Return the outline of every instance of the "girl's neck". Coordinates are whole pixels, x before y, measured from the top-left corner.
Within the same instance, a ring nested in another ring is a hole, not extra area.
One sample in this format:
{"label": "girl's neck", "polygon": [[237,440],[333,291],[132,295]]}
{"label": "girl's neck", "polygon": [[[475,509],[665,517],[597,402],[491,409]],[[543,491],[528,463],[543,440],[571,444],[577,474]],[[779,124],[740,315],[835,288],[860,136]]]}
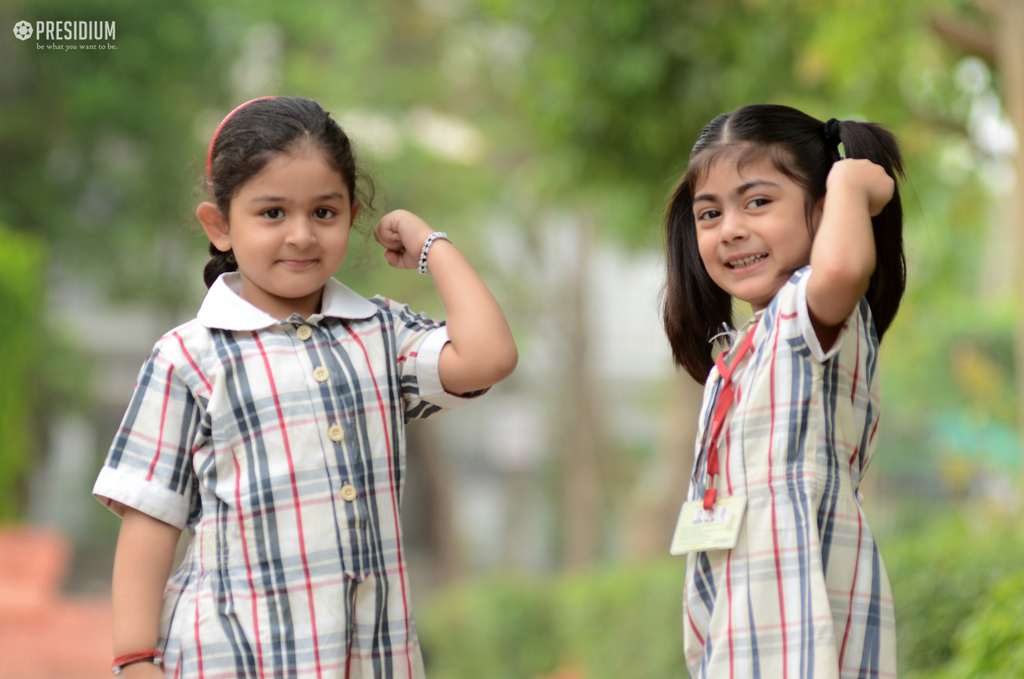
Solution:
{"label": "girl's neck", "polygon": [[322,303],[323,287],[306,296],[294,298],[276,296],[261,289],[242,275],[242,283],[240,296],[254,306],[279,320],[284,320],[296,314],[304,318],[308,318],[320,312]]}

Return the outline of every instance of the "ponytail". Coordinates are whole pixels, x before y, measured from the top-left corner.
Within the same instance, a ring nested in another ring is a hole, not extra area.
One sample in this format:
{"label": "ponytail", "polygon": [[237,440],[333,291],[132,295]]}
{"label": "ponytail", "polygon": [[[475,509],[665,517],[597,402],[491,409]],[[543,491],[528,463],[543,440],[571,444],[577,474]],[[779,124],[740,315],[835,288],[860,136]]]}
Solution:
{"label": "ponytail", "polygon": [[204,282],[209,289],[221,274],[231,272],[237,271],[237,263],[231,250],[225,252],[218,250],[211,242],[209,249],[211,256],[204,268]]}
{"label": "ponytail", "polygon": [[898,182],[904,175],[904,167],[897,140],[892,134],[877,124],[843,120],[839,125],[839,137],[844,147],[847,158],[867,159],[882,167],[897,184],[891,200],[871,221],[876,251],[876,266],[871,278],[866,296],[872,311],[879,342],[890,326],[898,310],[906,285],[906,264],[902,238],[903,213],[901,200],[898,189]]}

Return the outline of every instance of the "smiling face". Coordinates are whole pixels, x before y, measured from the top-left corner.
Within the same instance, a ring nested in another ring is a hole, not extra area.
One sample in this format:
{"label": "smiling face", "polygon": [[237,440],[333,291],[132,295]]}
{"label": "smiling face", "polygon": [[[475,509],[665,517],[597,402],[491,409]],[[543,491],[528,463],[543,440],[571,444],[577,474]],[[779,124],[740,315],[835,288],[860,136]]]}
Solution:
{"label": "smiling face", "polygon": [[727,293],[751,304],[753,311],[764,309],[794,271],[809,264],[812,240],[812,228],[816,229],[821,213],[820,203],[814,208],[811,226],[807,222],[805,190],[792,179],[778,170],[768,156],[738,164],[735,154],[724,154],[713,160],[694,190],[693,208],[699,254],[712,280]]}
{"label": "smiling face", "polygon": [[199,216],[211,241],[221,251],[233,250],[242,282],[241,296],[255,306],[277,318],[284,319],[296,312],[305,318],[319,310],[323,286],[340,266],[345,258],[351,225],[359,209],[358,203],[353,205],[349,191],[339,172],[327,163],[323,153],[314,146],[302,145],[288,152],[277,153],[262,170],[242,185],[231,199],[229,215],[226,224],[213,203],[204,203],[199,210]]}

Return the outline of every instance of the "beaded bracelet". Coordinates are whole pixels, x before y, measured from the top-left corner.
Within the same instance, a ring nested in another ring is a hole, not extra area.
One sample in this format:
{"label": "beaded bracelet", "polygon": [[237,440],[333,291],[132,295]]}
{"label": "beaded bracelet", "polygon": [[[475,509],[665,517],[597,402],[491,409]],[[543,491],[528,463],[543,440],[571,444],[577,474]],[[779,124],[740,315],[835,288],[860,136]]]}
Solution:
{"label": "beaded bracelet", "polygon": [[450,240],[444,232],[437,231],[429,235],[424,243],[420,256],[418,264],[418,270],[420,274],[427,274],[427,257],[430,249],[435,240],[442,239],[451,242]]}
{"label": "beaded bracelet", "polygon": [[125,667],[139,662],[148,661],[159,667],[163,665],[163,654],[154,648],[149,650],[134,652],[115,657],[111,668],[113,675],[120,675]]}

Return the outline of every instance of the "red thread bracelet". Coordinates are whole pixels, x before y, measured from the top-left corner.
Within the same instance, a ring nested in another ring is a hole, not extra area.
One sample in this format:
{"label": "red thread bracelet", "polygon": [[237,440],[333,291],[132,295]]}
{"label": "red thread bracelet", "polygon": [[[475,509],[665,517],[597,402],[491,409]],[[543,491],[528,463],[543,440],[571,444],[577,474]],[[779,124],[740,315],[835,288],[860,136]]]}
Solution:
{"label": "red thread bracelet", "polygon": [[111,668],[114,675],[120,675],[123,669],[132,664],[145,661],[150,661],[156,666],[161,667],[163,663],[163,654],[159,651],[155,649],[135,652],[122,655],[115,657]]}

